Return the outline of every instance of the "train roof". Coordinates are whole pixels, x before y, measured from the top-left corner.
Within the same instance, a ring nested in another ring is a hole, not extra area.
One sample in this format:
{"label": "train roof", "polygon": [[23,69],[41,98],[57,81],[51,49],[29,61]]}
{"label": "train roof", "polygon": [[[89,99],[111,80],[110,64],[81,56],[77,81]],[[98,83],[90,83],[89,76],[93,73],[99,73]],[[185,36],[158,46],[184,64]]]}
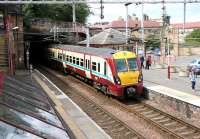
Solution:
{"label": "train roof", "polygon": [[86,53],[94,55],[108,57],[112,56],[112,54],[114,54],[118,51],[116,50],[115,50],[107,48],[101,48],[85,47],[73,45],[64,45],[58,44],[60,45],[53,45],[53,47],[60,48],[60,49],[72,51],[82,53]]}

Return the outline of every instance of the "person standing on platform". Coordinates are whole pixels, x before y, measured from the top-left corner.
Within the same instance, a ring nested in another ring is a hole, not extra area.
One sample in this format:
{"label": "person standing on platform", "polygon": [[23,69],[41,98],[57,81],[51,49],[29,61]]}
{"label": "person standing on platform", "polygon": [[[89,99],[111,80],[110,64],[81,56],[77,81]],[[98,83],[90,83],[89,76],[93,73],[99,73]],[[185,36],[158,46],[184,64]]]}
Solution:
{"label": "person standing on platform", "polygon": [[141,56],[140,58],[141,64],[141,68],[144,68],[144,56]]}
{"label": "person standing on platform", "polygon": [[195,90],[196,80],[196,76],[193,70],[192,70],[190,74],[190,79],[192,86],[192,90]]}

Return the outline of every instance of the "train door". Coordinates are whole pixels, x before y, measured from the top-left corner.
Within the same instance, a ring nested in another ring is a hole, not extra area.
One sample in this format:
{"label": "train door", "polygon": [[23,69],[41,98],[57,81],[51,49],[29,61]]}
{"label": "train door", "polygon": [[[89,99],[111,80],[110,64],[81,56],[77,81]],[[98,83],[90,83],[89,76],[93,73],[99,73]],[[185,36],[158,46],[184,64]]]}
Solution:
{"label": "train door", "polygon": [[85,55],[85,73],[87,78],[91,79],[91,73],[90,66],[91,56],[87,55]]}

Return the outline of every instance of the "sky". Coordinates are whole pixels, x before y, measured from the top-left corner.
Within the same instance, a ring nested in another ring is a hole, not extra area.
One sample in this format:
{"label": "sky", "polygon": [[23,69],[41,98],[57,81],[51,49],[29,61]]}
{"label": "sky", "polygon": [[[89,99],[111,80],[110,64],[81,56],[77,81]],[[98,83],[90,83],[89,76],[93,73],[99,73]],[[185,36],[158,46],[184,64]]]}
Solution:
{"label": "sky", "polygon": [[[104,20],[103,18],[102,22],[110,22],[114,20],[117,20],[119,16],[124,17],[122,18],[126,19],[126,9],[124,5],[122,4],[104,4]],[[184,13],[183,10],[183,4],[165,4],[166,8],[166,12],[170,17],[171,15],[171,23],[178,23],[183,22]],[[194,3],[190,4],[187,4],[186,9],[186,22],[191,22],[200,21],[200,4],[198,3]],[[154,19],[158,19],[161,18],[162,14],[162,4],[144,4],[144,14],[147,14],[150,18]],[[88,23],[90,23],[101,22],[100,15],[100,4],[90,4],[91,10],[94,14],[95,15],[90,15],[88,18]],[[135,15],[140,18],[141,16],[141,5],[138,5],[132,4],[128,6],[128,11],[129,15],[132,15],[133,13],[137,14]]]}

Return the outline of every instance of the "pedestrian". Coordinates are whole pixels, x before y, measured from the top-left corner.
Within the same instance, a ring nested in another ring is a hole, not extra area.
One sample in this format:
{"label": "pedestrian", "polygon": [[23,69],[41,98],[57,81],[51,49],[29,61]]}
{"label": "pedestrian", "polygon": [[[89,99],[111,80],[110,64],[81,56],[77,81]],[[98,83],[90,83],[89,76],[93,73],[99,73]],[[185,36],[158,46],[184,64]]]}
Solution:
{"label": "pedestrian", "polygon": [[151,66],[151,57],[149,55],[146,59],[146,64],[145,69],[148,69],[149,71],[149,67]]}
{"label": "pedestrian", "polygon": [[192,70],[190,74],[190,79],[192,86],[192,90],[195,90],[196,80],[196,76],[193,70]]}
{"label": "pedestrian", "polygon": [[141,56],[140,58],[141,64],[141,68],[144,68],[144,56]]}

